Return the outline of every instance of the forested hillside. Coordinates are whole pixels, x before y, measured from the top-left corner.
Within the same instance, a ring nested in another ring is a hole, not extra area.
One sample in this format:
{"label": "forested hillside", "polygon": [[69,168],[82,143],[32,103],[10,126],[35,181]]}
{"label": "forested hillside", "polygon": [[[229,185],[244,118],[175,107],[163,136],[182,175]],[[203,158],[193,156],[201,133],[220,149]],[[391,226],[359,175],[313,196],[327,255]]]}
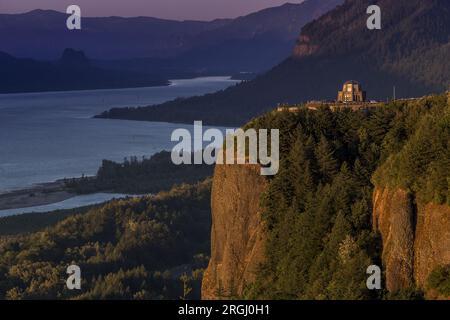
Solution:
{"label": "forested hillside", "polygon": [[[182,185],[171,190],[152,197],[114,201],[102,207],[70,216],[56,225],[34,233],[0,238],[0,299],[165,299],[196,298],[200,296],[200,283],[202,271],[206,264],[209,249],[210,207],[210,180],[196,185]],[[72,264],[80,265],[82,273],[82,291],[71,291],[66,288],[66,268]]]}
{"label": "forested hillside", "polygon": [[[259,128],[280,128],[280,145],[281,159],[280,172],[272,179],[263,199],[264,210],[263,219],[267,225],[266,261],[257,274],[257,281],[247,288],[243,296],[249,298],[302,299],[331,299],[412,298],[422,297],[421,291],[413,287],[404,289],[400,292],[369,291],[366,287],[366,268],[372,264],[383,265],[381,258],[381,240],[372,225],[372,198],[375,184],[384,183],[404,188],[422,204],[429,203],[449,205],[450,191],[450,110],[445,95],[412,100],[397,101],[368,112],[353,112],[348,110],[333,112],[325,107],[317,111],[303,110],[297,114],[271,112],[251,122],[248,126]],[[438,269],[431,280],[430,286],[438,286],[443,290],[450,283],[445,269]],[[447,230],[441,236],[446,237]]]}
{"label": "forested hillside", "polygon": [[80,194],[84,194],[102,191],[112,191],[120,193],[133,194],[137,194],[156,193],[163,190],[168,191],[176,184],[187,183],[187,184],[199,182],[211,176],[213,172],[213,166],[204,164],[200,165],[188,165],[184,164],[178,165],[173,164],[171,157],[171,152],[163,151],[153,155],[150,158],[138,159],[134,157],[127,159],[122,163],[118,163],[108,160],[104,160],[95,177],[85,177],[74,179],[66,179],[65,183],[68,188]]}

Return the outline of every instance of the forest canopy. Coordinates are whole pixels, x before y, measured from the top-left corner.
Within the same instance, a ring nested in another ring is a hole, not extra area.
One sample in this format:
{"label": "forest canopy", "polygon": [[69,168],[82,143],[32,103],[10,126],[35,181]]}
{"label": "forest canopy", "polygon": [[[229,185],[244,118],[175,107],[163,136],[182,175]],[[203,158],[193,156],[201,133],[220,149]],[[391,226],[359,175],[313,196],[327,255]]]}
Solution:
{"label": "forest canopy", "polygon": [[[169,192],[162,192],[155,196],[151,196],[113,201],[99,208],[94,208],[87,212],[70,216],[55,225],[34,233],[0,238],[0,299],[160,299],[199,298],[202,269],[206,266],[209,251],[210,209],[210,192],[211,180],[193,185],[182,185],[175,187]],[[78,265],[82,272],[82,291],[67,289],[65,281],[67,277],[66,268],[73,264]]]}
{"label": "forest canopy", "polygon": [[[372,197],[375,186],[381,187],[392,186],[403,188],[416,197],[419,201],[450,204],[450,111],[446,94],[411,100],[399,100],[388,103],[379,108],[354,112],[347,110],[333,112],[325,105],[317,111],[311,111],[304,108],[297,113],[283,112],[270,112],[247,125],[258,128],[280,128],[280,172],[271,179],[269,187],[263,199],[265,209],[263,215],[268,230],[267,259],[258,273],[256,282],[247,288],[245,298],[272,299],[362,299],[406,297],[404,293],[391,293],[369,291],[366,286],[366,267],[373,264],[381,265],[381,241],[372,228]],[[407,298],[420,297],[421,293],[410,287]]]}

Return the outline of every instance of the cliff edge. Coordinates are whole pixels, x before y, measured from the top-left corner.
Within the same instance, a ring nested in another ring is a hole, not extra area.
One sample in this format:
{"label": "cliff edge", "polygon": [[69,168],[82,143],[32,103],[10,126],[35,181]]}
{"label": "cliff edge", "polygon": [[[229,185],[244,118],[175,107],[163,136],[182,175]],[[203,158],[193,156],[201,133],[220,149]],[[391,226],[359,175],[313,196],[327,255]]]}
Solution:
{"label": "cliff edge", "polygon": [[259,264],[263,262],[265,237],[264,226],[261,219],[260,196],[267,188],[267,181],[260,173],[260,167],[255,165],[216,165],[212,188],[212,220],[211,243],[211,257],[208,268],[205,272],[202,284],[202,299],[226,299],[241,295],[246,285],[254,280]]}
{"label": "cliff edge", "polygon": [[425,290],[427,294],[427,279],[431,272],[438,267],[450,264],[450,207],[446,205],[427,204],[417,205],[414,197],[402,189],[392,190],[388,188],[376,188],[374,194],[373,225],[375,230],[381,234],[383,245],[382,258],[386,273],[386,287],[390,292],[408,288],[414,285]]}

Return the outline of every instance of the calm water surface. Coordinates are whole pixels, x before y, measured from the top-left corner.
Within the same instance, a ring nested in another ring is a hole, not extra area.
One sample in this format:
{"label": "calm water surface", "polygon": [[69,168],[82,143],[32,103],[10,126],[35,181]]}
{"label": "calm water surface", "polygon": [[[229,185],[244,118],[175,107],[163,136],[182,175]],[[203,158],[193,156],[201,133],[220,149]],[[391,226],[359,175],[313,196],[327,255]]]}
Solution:
{"label": "calm water surface", "polygon": [[137,156],[149,156],[162,150],[170,150],[175,144],[169,140],[173,130],[180,127],[191,128],[187,125],[117,120],[92,119],[93,116],[113,107],[142,106],[159,103],[176,98],[203,94],[223,89],[237,82],[225,77],[209,77],[186,80],[173,80],[171,86],[163,87],[105,90],[0,95],[0,192],[26,187],[38,183],[47,182],[68,177],[76,177],[95,174],[103,159],[123,161],[124,157]]}

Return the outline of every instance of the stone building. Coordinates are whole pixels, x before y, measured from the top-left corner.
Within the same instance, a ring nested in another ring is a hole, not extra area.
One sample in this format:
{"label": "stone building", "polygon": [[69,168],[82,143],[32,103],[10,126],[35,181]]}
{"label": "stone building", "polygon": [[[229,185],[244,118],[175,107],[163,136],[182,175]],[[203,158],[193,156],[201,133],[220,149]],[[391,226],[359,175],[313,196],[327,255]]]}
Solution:
{"label": "stone building", "polygon": [[295,105],[279,104],[277,108],[277,112],[286,112],[295,113],[301,111],[302,109],[317,110],[322,106],[327,106],[333,111],[348,109],[355,111],[362,110],[367,110],[380,107],[382,103],[375,101],[367,101],[366,96],[366,92],[362,90],[362,87],[360,83],[356,81],[351,80],[344,83],[342,90],[338,92],[338,97],[336,101],[310,101],[305,104],[299,105]]}
{"label": "stone building", "polygon": [[366,92],[362,90],[362,89],[361,85],[357,82],[352,80],[353,81],[348,81],[344,83],[342,91],[339,91],[338,94],[337,102],[342,103],[350,103],[354,102],[358,103],[367,101],[366,100]]}

